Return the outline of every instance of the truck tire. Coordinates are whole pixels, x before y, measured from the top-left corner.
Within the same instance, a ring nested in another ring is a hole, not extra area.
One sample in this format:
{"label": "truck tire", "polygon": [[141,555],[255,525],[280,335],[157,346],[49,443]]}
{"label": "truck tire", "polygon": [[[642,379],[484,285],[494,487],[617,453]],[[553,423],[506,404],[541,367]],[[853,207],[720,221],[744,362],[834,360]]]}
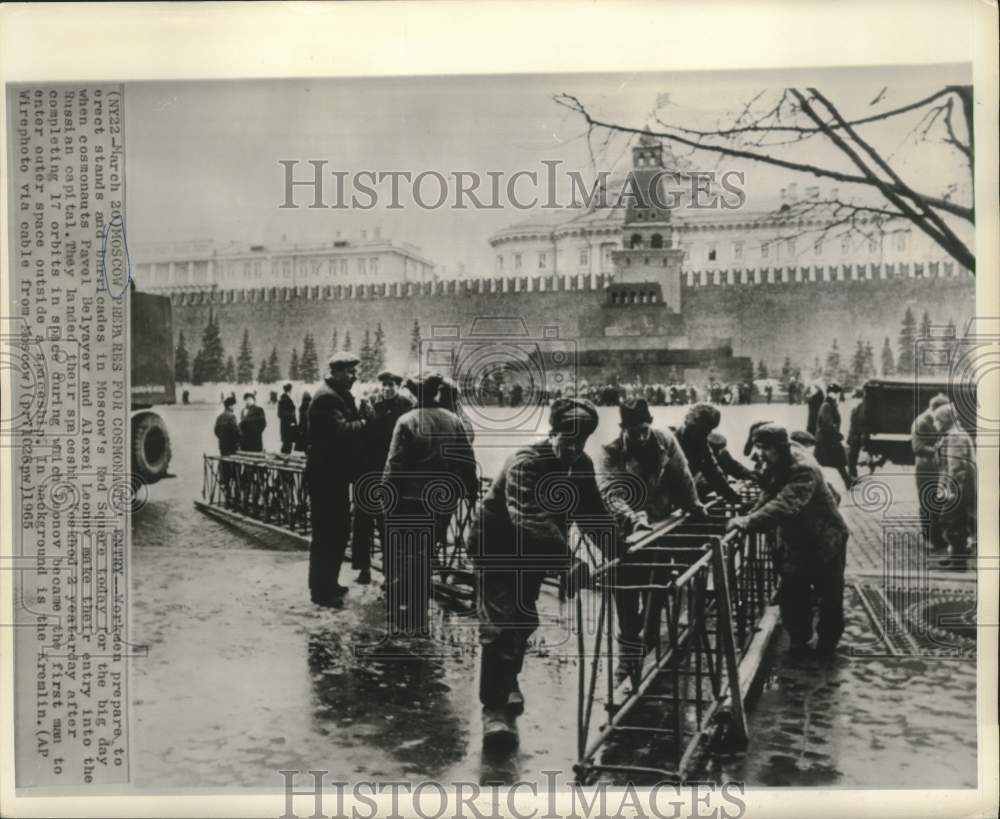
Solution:
{"label": "truck tire", "polygon": [[157,482],[166,475],[171,455],[168,430],[163,420],[156,413],[146,412],[132,417],[132,472],[148,484]]}

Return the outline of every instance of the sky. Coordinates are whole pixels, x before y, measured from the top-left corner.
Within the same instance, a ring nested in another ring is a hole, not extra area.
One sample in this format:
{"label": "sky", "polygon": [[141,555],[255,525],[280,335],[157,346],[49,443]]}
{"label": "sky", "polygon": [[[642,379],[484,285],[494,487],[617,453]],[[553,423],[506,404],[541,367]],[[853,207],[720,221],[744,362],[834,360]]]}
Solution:
{"label": "sky", "polygon": [[[517,170],[544,172],[543,161],[556,161],[592,180],[595,170],[624,171],[630,166],[629,136],[588,140],[582,118],[553,101],[556,94],[573,94],[603,118],[637,127],[656,126],[654,115],[693,127],[728,121],[757,93],[770,100],[785,86],[815,84],[848,115],[859,115],[914,100],[946,84],[970,82],[966,66],[729,73],[481,76],[130,83],[126,89],[127,211],[130,245],[210,239],[218,244],[288,242],[304,245],[360,236],[361,229],[381,228],[382,236],[413,243],[441,268],[454,273],[462,263],[468,275],[491,273],[493,253],[487,239],[495,231],[531,215],[510,206],[492,210],[415,207],[404,187],[400,209],[389,209],[388,183],[379,188],[385,195],[376,209],[309,209],[309,191],[296,192],[299,209],[284,209],[284,170],[278,160],[298,160],[296,179],[311,174],[308,160],[326,160],[326,171],[422,171],[502,173],[505,180]],[[890,126],[869,128],[867,134],[920,189],[937,192],[963,176],[949,149],[925,145],[915,150],[902,139],[916,121],[915,117]],[[744,171],[749,205],[773,198],[789,182],[827,187],[830,183],[764,166],[699,156],[688,157],[696,169]],[[782,150],[793,158],[844,166],[836,151],[815,142]],[[569,180],[560,174],[560,197],[568,200]],[[438,187],[431,179],[424,189],[426,198],[435,199]]]}

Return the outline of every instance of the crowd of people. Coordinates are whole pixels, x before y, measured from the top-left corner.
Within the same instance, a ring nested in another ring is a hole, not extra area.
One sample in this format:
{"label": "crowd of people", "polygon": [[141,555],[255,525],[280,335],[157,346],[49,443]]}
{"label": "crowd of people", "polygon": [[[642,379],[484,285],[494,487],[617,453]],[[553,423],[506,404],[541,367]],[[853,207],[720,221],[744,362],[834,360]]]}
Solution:
{"label": "crowd of people", "polygon": [[[550,405],[548,435],[518,448],[508,458],[481,500],[473,444],[474,430],[462,410],[457,384],[436,374],[406,379],[388,370],[378,375],[379,393],[355,400],[357,357],[344,351],[331,357],[326,380],[297,412],[286,385],[278,410],[283,448],[304,446],[312,528],[308,584],[314,604],[337,608],[348,590],[339,580],[349,542],[358,584],[371,583],[371,539],[377,529],[383,548],[389,634],[427,634],[434,550],[445,538],[448,522],[463,499],[476,509],[466,549],[476,572],[481,651],[480,688],[485,743],[506,744],[516,739],[515,718],[526,706],[518,681],[530,636],[539,625],[536,605],[544,577],[559,573],[570,597],[588,585],[589,566],[573,553],[569,531],[572,524],[610,559],[621,556],[627,536],[653,526],[680,508],[697,520],[711,497],[734,505],[741,500],[729,479],[755,482],[761,490],[752,511],[732,517],[726,526],[748,532],[776,530],[780,614],[794,653],[833,654],[844,630],[843,597],[848,526],[839,510],[841,494],[824,476],[822,466],[834,467],[848,489],[854,483],[838,410],[842,391],[836,383],[811,396],[807,430],[791,430],[764,420],[751,425],[743,452],[752,463],[740,462],[717,429],[722,416],[718,405],[694,401],[677,427],[654,427],[646,391],[618,396],[619,430],[601,447],[597,465],[584,450],[599,424],[595,402],[584,396],[559,396]],[[953,560],[967,557],[974,534],[975,482],[972,444],[943,395],[913,424],[919,488],[934,480],[938,495],[960,501],[926,513],[933,549],[946,548]],[[615,586],[620,664],[614,673],[621,680],[634,676],[644,654],[643,624],[657,618],[662,599],[637,591],[640,570],[622,560]],[[265,422],[250,393],[238,422],[230,396],[216,426],[221,453],[247,441],[256,447]],[[863,418],[855,416],[850,440],[864,441]]]}

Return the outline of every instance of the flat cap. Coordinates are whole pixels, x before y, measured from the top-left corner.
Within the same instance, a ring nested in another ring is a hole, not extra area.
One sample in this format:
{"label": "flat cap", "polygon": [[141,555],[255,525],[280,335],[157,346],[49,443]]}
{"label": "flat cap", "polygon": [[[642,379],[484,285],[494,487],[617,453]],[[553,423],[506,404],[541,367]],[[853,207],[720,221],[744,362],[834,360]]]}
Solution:
{"label": "flat cap", "polygon": [[413,394],[419,404],[424,406],[429,405],[433,402],[443,382],[443,377],[438,373],[428,373],[426,374],[421,374],[407,378],[405,385],[407,390]]}
{"label": "flat cap", "polygon": [[236,404],[236,398],[233,396],[227,396],[223,403],[226,408],[230,408]]}
{"label": "flat cap", "polygon": [[727,445],[727,440],[725,436],[718,432],[713,432],[709,434],[707,439],[709,444],[717,448],[725,448]]}
{"label": "flat cap", "polygon": [[776,424],[764,424],[756,429],[753,434],[754,443],[759,446],[771,448],[785,447],[789,446],[789,438],[787,430],[783,427]]}
{"label": "flat cap", "polygon": [[807,431],[803,430],[798,430],[790,433],[789,436],[792,441],[797,443],[804,447],[812,447],[815,445],[816,441],[815,437]]}
{"label": "flat cap", "polygon": [[634,426],[646,423],[652,423],[653,419],[649,410],[647,401],[642,398],[630,398],[621,403],[619,410],[620,410],[621,425],[624,427]]}
{"label": "flat cap", "polygon": [[255,400],[255,393],[248,391],[243,394],[243,398],[244,400],[248,398],[254,398]]}
{"label": "flat cap", "polygon": [[686,422],[693,424],[703,425],[710,430],[715,428],[720,423],[721,417],[721,412],[714,406],[705,402],[700,402],[693,405],[688,411],[686,415]]}
{"label": "flat cap", "polygon": [[360,363],[360,359],[354,354],[348,351],[338,351],[331,356],[328,362],[329,369],[342,368],[356,366]]}
{"label": "flat cap", "polygon": [[929,409],[934,410],[941,406],[950,402],[949,398],[943,393],[938,393],[930,399],[929,405]]}
{"label": "flat cap", "polygon": [[832,382],[827,385],[826,393],[837,392],[842,392],[841,386],[836,382]]}
{"label": "flat cap", "polygon": [[376,377],[377,381],[382,382],[390,381],[394,383],[398,386],[402,384],[403,379],[401,375],[389,370],[383,370]]}
{"label": "flat cap", "polygon": [[549,421],[552,432],[574,433],[582,435],[590,435],[595,431],[598,425],[599,417],[595,406],[589,400],[573,398],[560,398],[553,402],[550,408]]}

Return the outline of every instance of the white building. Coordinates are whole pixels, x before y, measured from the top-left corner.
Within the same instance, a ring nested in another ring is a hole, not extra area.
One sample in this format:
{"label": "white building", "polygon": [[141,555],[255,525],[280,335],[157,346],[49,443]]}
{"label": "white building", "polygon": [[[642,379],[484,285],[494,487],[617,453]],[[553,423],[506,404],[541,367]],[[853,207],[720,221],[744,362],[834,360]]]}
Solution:
{"label": "white building", "polygon": [[134,276],[138,288],[150,292],[188,291],[202,289],[226,289],[371,284],[398,282],[427,283],[435,280],[434,265],[415,245],[383,238],[376,227],[370,232],[362,230],[358,239],[337,238],[324,244],[300,245],[287,243],[243,246],[232,244],[217,247],[210,241],[198,241],[179,244],[165,243],[134,249]]}

